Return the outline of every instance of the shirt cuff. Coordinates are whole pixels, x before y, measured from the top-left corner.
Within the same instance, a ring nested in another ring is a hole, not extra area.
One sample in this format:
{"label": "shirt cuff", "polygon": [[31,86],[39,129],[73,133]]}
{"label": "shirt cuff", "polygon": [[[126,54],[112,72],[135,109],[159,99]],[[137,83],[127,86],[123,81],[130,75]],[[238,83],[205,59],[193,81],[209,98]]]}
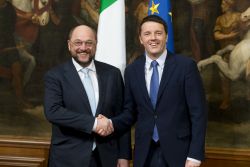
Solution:
{"label": "shirt cuff", "polygon": [[188,157],[187,156],[187,160],[189,160],[196,163],[201,164],[201,161],[199,160]]}
{"label": "shirt cuff", "polygon": [[109,119],[110,123],[113,124],[111,119]]}
{"label": "shirt cuff", "polygon": [[93,126],[92,131],[95,131],[97,127],[97,118],[95,118],[95,121]]}

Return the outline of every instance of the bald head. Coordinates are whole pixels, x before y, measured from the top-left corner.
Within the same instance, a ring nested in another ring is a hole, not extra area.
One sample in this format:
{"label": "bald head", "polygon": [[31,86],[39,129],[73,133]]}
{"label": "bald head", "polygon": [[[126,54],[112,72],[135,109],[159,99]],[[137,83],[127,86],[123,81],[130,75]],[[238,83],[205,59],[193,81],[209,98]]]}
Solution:
{"label": "bald head", "polygon": [[71,29],[70,33],[69,34],[68,39],[71,40],[72,38],[72,36],[78,35],[80,32],[80,34],[85,33],[92,35],[93,35],[95,40],[97,40],[96,31],[92,28],[86,25],[81,25],[77,26]]}

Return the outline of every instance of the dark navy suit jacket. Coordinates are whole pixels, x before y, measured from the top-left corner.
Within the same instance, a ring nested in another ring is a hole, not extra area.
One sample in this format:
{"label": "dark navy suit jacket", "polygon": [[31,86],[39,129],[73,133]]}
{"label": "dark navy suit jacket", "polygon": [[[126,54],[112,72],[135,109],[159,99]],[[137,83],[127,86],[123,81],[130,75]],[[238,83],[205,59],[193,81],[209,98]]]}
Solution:
{"label": "dark navy suit jacket", "polygon": [[142,56],[126,68],[125,73],[125,87],[124,112],[119,116],[112,119],[115,130],[122,132],[136,122],[135,129],[135,139],[134,162],[134,167],[143,167],[149,150],[155,122],[157,126],[160,140],[160,146],[162,150],[169,167],[184,167],[187,156],[198,160],[204,160],[204,146],[207,117],[207,111],[204,91],[200,75],[197,69],[196,63],[191,59],[184,56],[172,54],[168,52],[160,84],[157,102],[155,111],[150,100],[146,86],[145,77],[145,56]]}
{"label": "dark navy suit jacket", "polygon": [[[47,118],[52,124],[52,135],[50,152],[49,163],[49,167],[88,167],[91,156],[93,141],[95,139],[103,167],[116,167],[118,157],[119,158],[130,159],[131,153],[130,132],[120,135],[113,134],[105,138],[95,135],[92,131],[95,117],[92,114],[89,102],[84,87],[76,70],[71,60],[49,71],[45,76],[45,114]],[[122,111],[123,97],[123,81],[119,69],[109,65],[96,61],[94,61],[96,69],[99,88],[99,102],[97,107],[96,116],[102,114],[109,118],[117,115]]]}

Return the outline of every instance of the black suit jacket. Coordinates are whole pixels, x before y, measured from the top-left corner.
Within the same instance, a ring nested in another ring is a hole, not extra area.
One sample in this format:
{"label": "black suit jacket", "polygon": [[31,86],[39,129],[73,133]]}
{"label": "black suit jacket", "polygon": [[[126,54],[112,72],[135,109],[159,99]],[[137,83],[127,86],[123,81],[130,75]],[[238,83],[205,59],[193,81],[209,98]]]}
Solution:
{"label": "black suit jacket", "polygon": [[136,121],[135,132],[135,140],[134,163],[134,167],[143,167],[149,150],[155,122],[157,126],[160,140],[160,146],[162,150],[169,167],[184,167],[187,156],[199,160],[203,160],[204,156],[204,147],[207,115],[206,112],[206,105],[204,92],[201,79],[195,62],[191,59],[183,56],[172,54],[168,52],[160,84],[157,102],[155,111],[154,110],[146,87],[145,76],[145,56],[142,56],[126,68],[125,73],[125,89],[124,110],[122,115],[112,119],[115,131],[123,131]]}
{"label": "black suit jacket", "polygon": [[[77,72],[71,60],[47,72],[45,76],[45,113],[46,117],[52,124],[52,135],[50,152],[49,163],[49,167],[88,167],[91,156],[93,141],[95,139],[103,167],[116,167],[117,159],[120,158],[129,159],[131,150],[130,135],[130,131],[122,135],[111,135],[105,138],[100,137],[92,132],[95,117],[92,114],[88,98],[83,85]],[[97,73],[97,77],[99,88],[99,102],[97,107],[96,116],[102,114],[109,118],[115,116],[121,112],[123,100],[123,81],[119,69],[101,62],[94,61]]]}

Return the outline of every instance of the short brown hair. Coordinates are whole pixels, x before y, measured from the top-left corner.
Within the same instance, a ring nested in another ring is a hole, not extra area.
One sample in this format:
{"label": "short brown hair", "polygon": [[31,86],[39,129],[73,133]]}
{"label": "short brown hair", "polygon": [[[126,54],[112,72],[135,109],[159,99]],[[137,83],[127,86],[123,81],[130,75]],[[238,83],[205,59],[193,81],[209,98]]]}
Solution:
{"label": "short brown hair", "polygon": [[167,35],[168,31],[168,27],[166,21],[165,23],[165,19],[164,21],[160,16],[154,15],[149,15],[145,17],[144,17],[141,23],[140,22],[139,33],[140,36],[141,30],[142,25],[146,22],[155,22],[163,25],[164,29]]}

